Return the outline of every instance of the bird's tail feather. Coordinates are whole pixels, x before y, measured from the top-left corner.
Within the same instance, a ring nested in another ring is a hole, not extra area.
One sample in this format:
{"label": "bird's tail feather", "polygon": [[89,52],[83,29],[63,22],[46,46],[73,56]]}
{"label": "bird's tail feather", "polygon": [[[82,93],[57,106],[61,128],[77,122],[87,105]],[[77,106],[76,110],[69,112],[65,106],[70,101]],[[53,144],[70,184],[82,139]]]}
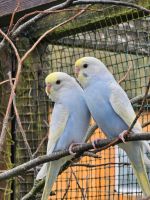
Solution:
{"label": "bird's tail feather", "polygon": [[150,195],[150,185],[147,174],[146,169],[143,151],[143,148],[141,148],[141,143],[139,142],[129,142],[131,143],[124,144],[119,147],[123,148],[125,150],[129,158],[133,168],[135,175],[143,193],[146,197],[149,197]]}
{"label": "bird's tail feather", "polygon": [[133,162],[131,161],[132,166],[137,179],[142,191],[145,196],[148,197],[150,196],[150,185],[147,174],[146,169],[144,163],[144,161],[142,157],[142,152],[140,152],[139,159],[139,165],[137,165]]}
{"label": "bird's tail feather", "polygon": [[36,181],[37,180],[43,179],[46,175],[47,171],[47,163],[43,164],[43,165],[38,173],[36,177]]}
{"label": "bird's tail feather", "polygon": [[142,141],[143,148],[144,156],[144,162],[146,165],[146,166],[150,167],[150,159],[149,158],[146,154],[146,153],[150,153],[150,147],[148,142],[146,141]]}
{"label": "bird's tail feather", "polygon": [[45,184],[42,196],[42,199],[40,200],[48,200],[48,197],[52,189],[54,183],[57,178],[58,175],[61,167],[63,164],[63,163],[62,159],[59,159],[61,160],[55,161],[48,163],[47,168],[48,166],[47,170]]}

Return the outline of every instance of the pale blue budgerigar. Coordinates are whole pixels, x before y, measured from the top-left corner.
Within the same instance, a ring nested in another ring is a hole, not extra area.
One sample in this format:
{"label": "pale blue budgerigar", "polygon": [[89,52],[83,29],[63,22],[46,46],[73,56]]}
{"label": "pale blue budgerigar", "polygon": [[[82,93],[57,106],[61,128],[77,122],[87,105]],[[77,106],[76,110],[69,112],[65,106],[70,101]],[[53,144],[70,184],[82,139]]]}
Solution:
{"label": "pale blue budgerigar", "polygon": [[[75,71],[77,75],[78,79],[84,90],[84,95],[86,102],[93,117],[99,127],[104,132],[106,136],[110,138],[114,138],[119,136],[121,137],[130,126],[135,118],[135,113],[126,93],[116,81],[113,76],[106,67],[101,61],[93,57],[84,57],[77,60],[75,64]],[[144,154],[146,151],[150,152],[150,148],[147,141],[134,141],[123,144],[118,144],[126,153],[130,160],[136,177],[143,193],[146,197],[150,195],[150,185],[146,171],[146,167],[145,164],[150,166],[150,161],[146,155]],[[137,122],[132,130],[133,133],[142,133],[142,128],[139,122]]]}
{"label": "pale blue budgerigar", "polygon": [[[65,73],[61,72],[55,72],[48,75],[45,80],[46,86],[46,92],[50,99],[55,102],[51,117],[49,135],[48,137],[47,154],[49,154],[55,151],[66,149],[73,143],[80,143],[84,141],[86,137],[86,133],[89,125],[90,117],[90,113],[83,96],[83,90],[74,78]],[[43,191],[42,200],[47,200],[50,193],[53,185],[61,168],[66,161],[72,158],[72,156],[68,156],[49,163],[43,165],[36,178],[37,180],[42,178],[46,176],[45,186]]]}

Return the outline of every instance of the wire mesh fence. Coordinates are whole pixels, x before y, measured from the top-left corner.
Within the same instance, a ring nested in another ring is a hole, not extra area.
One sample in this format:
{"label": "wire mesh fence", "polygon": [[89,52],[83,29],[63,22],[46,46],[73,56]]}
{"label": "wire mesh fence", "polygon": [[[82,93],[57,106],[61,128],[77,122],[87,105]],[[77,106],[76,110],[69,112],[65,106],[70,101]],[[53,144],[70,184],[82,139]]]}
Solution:
{"label": "wire mesh fence", "polygon": [[[140,11],[132,10],[128,8],[121,8],[114,6],[94,6],[87,9],[85,13],[77,19],[67,25],[60,28],[59,31],[52,34],[44,40],[25,64],[17,90],[17,106],[27,138],[33,152],[35,152],[41,141],[49,131],[45,121],[49,121],[51,112],[54,104],[47,99],[44,89],[44,80],[47,74],[54,71],[62,71],[74,76],[73,67],[76,59],[85,56],[93,56],[103,61],[118,81],[122,79],[130,67],[130,70],[128,75],[121,85],[127,93],[130,99],[144,93],[147,82],[150,75],[150,48],[149,44],[150,30],[150,17]],[[86,157],[82,158],[80,162],[75,164],[59,176],[53,188],[55,195],[51,196],[50,199],[66,199],[111,200],[129,200],[140,199],[142,194],[134,175],[129,161],[126,154],[116,146],[103,151],[99,154],[100,158],[92,158]],[[34,173],[33,169],[20,177],[17,177],[13,183],[14,190],[12,195],[13,199],[20,199],[32,188],[34,180]],[[30,159],[23,141],[22,136],[15,122],[13,130],[15,137],[14,141],[15,149],[13,149],[14,159],[14,165],[18,165]],[[27,37],[31,43],[34,41],[34,35],[38,34],[38,27],[33,27],[24,34],[21,46],[19,51],[26,51],[27,43]],[[73,10],[66,13],[53,14],[50,18],[51,26],[56,25],[72,14]],[[146,122],[150,121],[150,100],[147,101],[140,119],[142,125]],[[96,131],[91,140],[98,137],[103,138],[105,137],[102,132]],[[46,140],[37,155],[43,155],[46,150]],[[133,105],[135,110],[138,111],[141,104],[141,101]],[[150,124],[143,129],[150,132]],[[7,188],[5,194],[5,199],[7,199]],[[43,23],[44,30],[47,25]],[[36,199],[40,198],[37,193]],[[41,28],[41,24],[38,26]]]}

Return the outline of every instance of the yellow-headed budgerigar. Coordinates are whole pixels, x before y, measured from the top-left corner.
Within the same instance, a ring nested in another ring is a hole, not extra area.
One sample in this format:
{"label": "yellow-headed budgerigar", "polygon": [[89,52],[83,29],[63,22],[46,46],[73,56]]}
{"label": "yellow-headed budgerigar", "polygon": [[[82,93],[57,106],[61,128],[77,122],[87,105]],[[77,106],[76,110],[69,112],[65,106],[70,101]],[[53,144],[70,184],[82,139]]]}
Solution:
{"label": "yellow-headed budgerigar", "polygon": [[[93,57],[84,57],[77,60],[75,64],[75,71],[77,75],[78,80],[84,89],[84,95],[86,102],[93,117],[101,130],[105,133],[107,137],[112,138],[119,136],[123,139],[123,135],[128,128],[129,128],[135,117],[135,113],[129,100],[125,92],[121,87],[116,81],[113,76],[108,70],[104,64],[99,60]],[[147,141],[135,141],[133,142],[129,142],[125,144],[123,143],[119,145],[127,154],[131,162],[135,174],[142,191],[145,196],[150,196],[150,185],[146,171],[145,164],[150,166],[150,162],[148,158],[144,153],[147,151],[150,152],[150,149]],[[137,122],[132,130],[133,133],[141,133],[142,129],[140,124],[141,123]]]}
{"label": "yellow-headed budgerigar", "polygon": [[[55,102],[51,118],[50,127],[50,131],[48,139],[47,154],[49,154],[55,151],[62,150],[68,148],[71,144],[76,143],[80,143],[85,140],[86,134],[89,124],[90,117],[90,113],[83,97],[83,90],[74,78],[65,73],[61,72],[55,72],[48,75],[45,80],[46,84],[46,92],[50,99]],[[47,200],[50,193],[53,185],[62,166],[66,161],[72,158],[72,156],[68,156],[49,163],[43,165],[36,178],[37,180],[42,178],[46,176],[45,186],[43,191],[42,200]]]}

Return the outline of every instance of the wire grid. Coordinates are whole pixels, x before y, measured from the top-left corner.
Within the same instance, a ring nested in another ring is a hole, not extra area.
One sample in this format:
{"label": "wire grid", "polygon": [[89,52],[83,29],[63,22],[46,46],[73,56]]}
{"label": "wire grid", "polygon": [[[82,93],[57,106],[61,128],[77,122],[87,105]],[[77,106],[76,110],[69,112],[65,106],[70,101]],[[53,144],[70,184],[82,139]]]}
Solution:
{"label": "wire grid", "polygon": [[[101,15],[105,21],[105,25],[100,22],[93,26],[80,29],[76,32],[70,34],[68,29],[68,36],[63,37],[58,39],[48,40],[49,44],[42,52],[36,52],[33,60],[31,59],[29,64],[23,69],[21,82],[17,92],[17,103],[23,126],[26,132],[27,137],[33,153],[47,132],[47,128],[43,121],[44,120],[48,121],[48,117],[52,110],[52,104],[47,98],[44,91],[44,79],[47,74],[54,71],[62,71],[74,76],[73,67],[75,60],[84,56],[94,56],[100,59],[106,64],[117,80],[120,80],[125,74],[129,66],[131,66],[130,72],[126,79],[121,85],[125,90],[130,98],[144,93],[148,78],[150,75],[149,41],[150,27],[150,18],[146,16],[134,18],[119,18],[118,22],[110,24],[107,17],[119,9],[114,6],[105,7],[103,6],[101,10]],[[133,172],[125,154],[118,147],[111,148],[100,153],[101,159],[87,158],[82,158],[80,164],[90,164],[97,165],[101,164],[101,166],[96,166],[91,168],[82,166],[72,167],[73,173],[70,168],[59,177],[53,189],[57,193],[49,199],[71,199],[108,200],[112,199],[117,200],[133,200],[141,196],[141,192],[135,179]],[[16,180],[15,200],[19,199],[29,191],[33,184],[33,179],[34,175],[32,169],[29,174],[22,175],[23,179]],[[17,127],[16,132],[17,136],[16,141],[17,148],[16,157],[16,165],[20,164],[29,159],[23,140]],[[148,100],[145,106],[145,110],[140,119],[142,123],[146,122],[150,120],[149,109],[150,102]],[[93,16],[92,12],[87,11],[79,20]],[[93,136],[92,139],[99,137],[104,138],[103,134],[97,131]],[[46,142],[40,150],[39,155],[44,154],[46,147]],[[53,25],[58,23],[57,18],[53,17]],[[134,105],[135,110],[138,111],[140,103]],[[150,126],[146,126],[145,131],[150,130]],[[118,19],[115,15],[114,21]],[[77,23],[76,19],[73,23]],[[37,195],[36,199],[40,198]]]}

